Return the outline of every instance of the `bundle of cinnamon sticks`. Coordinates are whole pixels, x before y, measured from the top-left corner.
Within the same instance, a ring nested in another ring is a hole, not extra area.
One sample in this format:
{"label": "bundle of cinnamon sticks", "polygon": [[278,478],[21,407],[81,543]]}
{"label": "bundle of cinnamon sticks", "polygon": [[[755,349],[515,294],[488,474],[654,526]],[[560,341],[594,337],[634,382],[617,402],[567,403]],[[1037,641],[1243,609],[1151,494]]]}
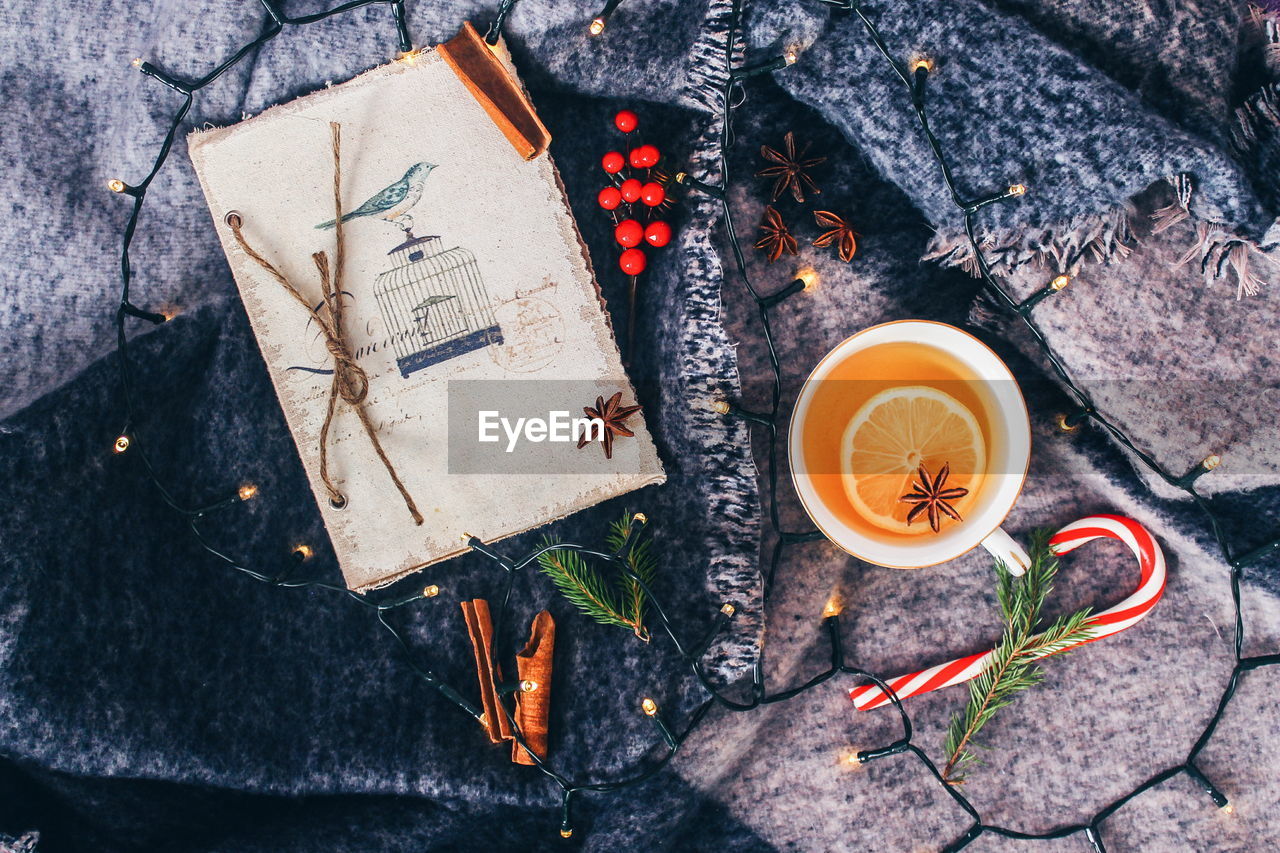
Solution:
{"label": "bundle of cinnamon sticks", "polygon": [[487,600],[475,599],[461,603],[476,666],[486,731],[492,743],[512,740],[512,761],[530,766],[536,761],[516,739],[516,728],[529,749],[541,759],[547,755],[551,679],[555,634],[555,623],[550,613],[544,610],[537,614],[532,623],[528,642],[515,658],[519,683],[515,691],[516,703],[514,713],[510,715],[502,703],[502,674],[493,652],[493,627]]}

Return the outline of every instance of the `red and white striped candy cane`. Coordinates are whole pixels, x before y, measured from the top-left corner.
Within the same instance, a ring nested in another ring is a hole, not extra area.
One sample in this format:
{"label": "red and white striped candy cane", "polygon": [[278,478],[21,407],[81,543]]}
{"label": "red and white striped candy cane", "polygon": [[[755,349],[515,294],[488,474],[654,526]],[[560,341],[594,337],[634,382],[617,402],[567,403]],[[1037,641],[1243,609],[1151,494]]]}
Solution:
{"label": "red and white striped candy cane", "polygon": [[[1160,546],[1148,531],[1132,519],[1113,515],[1098,515],[1084,518],[1065,526],[1050,538],[1049,544],[1055,554],[1065,554],[1088,542],[1101,538],[1117,539],[1128,545],[1138,559],[1140,567],[1140,582],[1135,592],[1114,607],[1090,617],[1086,624],[1091,631],[1090,637],[1070,646],[1074,647],[1115,634],[1137,623],[1153,609],[1163,593],[1166,582],[1166,562]],[[968,681],[981,673],[994,650],[964,657],[917,672],[889,679],[885,682],[902,699]],[[857,710],[869,710],[891,704],[888,695],[877,684],[859,686],[849,692]]]}

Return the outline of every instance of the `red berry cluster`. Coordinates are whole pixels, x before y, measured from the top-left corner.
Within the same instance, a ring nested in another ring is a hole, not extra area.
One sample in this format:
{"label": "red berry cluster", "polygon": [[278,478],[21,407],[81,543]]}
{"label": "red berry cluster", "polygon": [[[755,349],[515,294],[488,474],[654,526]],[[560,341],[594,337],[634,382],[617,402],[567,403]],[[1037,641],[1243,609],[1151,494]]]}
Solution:
{"label": "red berry cluster", "polygon": [[[640,247],[642,243],[657,248],[667,246],[673,234],[670,224],[656,217],[657,210],[671,203],[666,188],[671,179],[657,168],[662,156],[658,148],[651,144],[641,144],[630,149],[626,156],[616,150],[603,155],[601,163],[612,183],[598,193],[598,204],[612,215],[615,223],[614,238],[623,249],[618,263],[624,273],[635,276],[643,272],[648,264],[645,252]],[[638,116],[630,110],[621,110],[615,115],[614,124],[623,134],[632,134],[638,127]]]}

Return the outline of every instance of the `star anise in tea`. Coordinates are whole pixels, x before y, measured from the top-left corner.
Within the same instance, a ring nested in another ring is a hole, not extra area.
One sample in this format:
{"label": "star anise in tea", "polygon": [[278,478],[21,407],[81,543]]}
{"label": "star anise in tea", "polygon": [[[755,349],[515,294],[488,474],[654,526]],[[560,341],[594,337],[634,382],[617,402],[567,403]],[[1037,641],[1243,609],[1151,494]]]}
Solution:
{"label": "star anise in tea", "polygon": [[815,211],[814,216],[818,226],[829,229],[812,241],[815,247],[825,248],[836,244],[840,259],[847,263],[852,261],[857,249],[857,237],[859,236],[843,218],[829,211]]}
{"label": "star anise in tea", "polygon": [[776,202],[788,188],[797,202],[804,202],[804,191],[805,187],[815,194],[822,192],[806,171],[826,161],[827,157],[805,158],[809,148],[808,143],[797,152],[794,133],[789,131],[784,138],[783,152],[767,146],[761,145],[761,157],[774,164],[756,173],[757,177],[776,177],[771,200]]}
{"label": "star anise in tea", "polygon": [[[594,408],[589,406],[583,407],[584,414],[591,419],[599,419],[603,424],[603,433],[602,438],[606,459],[611,459],[615,436],[634,436],[634,434],[625,424],[626,419],[642,408],[638,405],[626,406],[621,405],[622,392],[618,391],[606,401],[599,395]],[[593,440],[588,438],[592,429],[587,429],[579,439],[577,446],[580,449]]]}
{"label": "star anise in tea", "polygon": [[760,226],[761,236],[755,244],[755,248],[766,252],[769,263],[775,262],[784,252],[794,255],[798,254],[798,243],[787,227],[780,214],[771,206],[767,206]]}
{"label": "star anise in tea", "polygon": [[940,531],[942,518],[945,515],[957,521],[962,521],[961,515],[950,503],[967,495],[970,490],[960,487],[947,488],[945,485],[950,473],[949,463],[945,463],[939,471],[936,478],[931,479],[926,466],[922,463],[918,469],[919,483],[912,483],[912,491],[899,497],[900,502],[916,504],[908,513],[906,521],[909,526],[922,514],[926,514],[931,528],[935,533]]}

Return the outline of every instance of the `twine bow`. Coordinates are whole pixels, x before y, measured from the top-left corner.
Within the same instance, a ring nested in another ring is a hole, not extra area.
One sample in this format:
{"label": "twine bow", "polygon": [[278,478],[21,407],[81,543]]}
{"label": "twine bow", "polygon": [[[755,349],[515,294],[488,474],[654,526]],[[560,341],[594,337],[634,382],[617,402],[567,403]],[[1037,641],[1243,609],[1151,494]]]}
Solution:
{"label": "twine bow", "polygon": [[242,233],[243,220],[237,212],[228,214],[226,221],[242,250],[278,282],[297,301],[312,314],[324,338],[326,348],[333,358],[333,378],[326,417],[319,438],[320,475],[330,495],[330,504],[339,509],[346,505],[346,498],[334,484],[328,473],[328,437],[339,397],[349,404],[359,417],[378,457],[383,463],[417,525],[423,524],[423,518],[380,443],[374,425],[362,404],[368,396],[369,384],[367,374],[357,362],[345,337],[341,277],[344,261],[344,246],[341,201],[340,166],[340,124],[331,121],[331,141],[334,163],[333,181],[336,241],[334,262],[331,268],[327,253],[320,251],[311,255],[319,274],[323,299],[320,307],[313,308],[309,300],[269,261],[248,244]]}

